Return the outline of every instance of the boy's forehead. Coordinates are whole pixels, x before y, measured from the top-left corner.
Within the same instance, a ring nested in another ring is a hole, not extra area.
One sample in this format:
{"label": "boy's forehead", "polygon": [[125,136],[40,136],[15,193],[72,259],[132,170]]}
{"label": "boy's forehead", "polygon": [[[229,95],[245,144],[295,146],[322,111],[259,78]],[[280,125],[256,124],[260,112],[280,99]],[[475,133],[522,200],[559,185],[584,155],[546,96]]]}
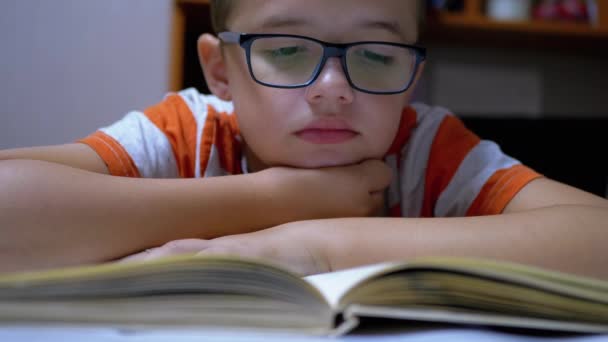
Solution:
{"label": "boy's forehead", "polygon": [[321,39],[337,42],[344,41],[373,40],[391,40],[412,43],[416,41],[417,37],[418,18],[416,4],[417,0],[305,0],[244,0],[236,1],[228,20],[228,26],[231,30],[249,33],[288,33],[314,36]]}

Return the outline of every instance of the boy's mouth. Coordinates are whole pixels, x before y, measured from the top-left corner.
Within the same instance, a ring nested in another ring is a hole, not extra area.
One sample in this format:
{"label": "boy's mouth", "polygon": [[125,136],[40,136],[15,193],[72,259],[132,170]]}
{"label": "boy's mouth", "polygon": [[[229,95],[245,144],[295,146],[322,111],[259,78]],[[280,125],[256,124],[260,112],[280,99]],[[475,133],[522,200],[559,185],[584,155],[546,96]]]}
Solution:
{"label": "boy's mouth", "polygon": [[354,138],[358,133],[354,131],[350,130],[336,129],[306,129],[296,132],[296,136],[310,143],[317,144],[335,144],[344,142]]}
{"label": "boy's mouth", "polygon": [[341,120],[330,119],[316,120],[303,129],[296,132],[295,135],[301,139],[310,143],[317,144],[338,144],[350,140],[360,134],[354,130],[345,122]]}

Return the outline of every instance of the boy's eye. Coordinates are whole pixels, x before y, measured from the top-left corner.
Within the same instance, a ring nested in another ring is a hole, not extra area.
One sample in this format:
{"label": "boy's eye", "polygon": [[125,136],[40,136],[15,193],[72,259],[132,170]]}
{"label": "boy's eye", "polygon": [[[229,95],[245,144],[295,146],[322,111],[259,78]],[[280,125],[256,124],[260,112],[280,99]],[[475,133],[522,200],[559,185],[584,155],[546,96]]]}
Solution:
{"label": "boy's eye", "polygon": [[384,64],[385,65],[389,65],[393,62],[394,58],[391,56],[384,55],[367,49],[362,49],[358,51],[357,52],[358,55],[366,60],[376,63]]}
{"label": "boy's eye", "polygon": [[273,57],[289,57],[305,51],[305,48],[298,46],[288,46],[290,47],[285,47],[269,50],[268,51],[269,54]]}

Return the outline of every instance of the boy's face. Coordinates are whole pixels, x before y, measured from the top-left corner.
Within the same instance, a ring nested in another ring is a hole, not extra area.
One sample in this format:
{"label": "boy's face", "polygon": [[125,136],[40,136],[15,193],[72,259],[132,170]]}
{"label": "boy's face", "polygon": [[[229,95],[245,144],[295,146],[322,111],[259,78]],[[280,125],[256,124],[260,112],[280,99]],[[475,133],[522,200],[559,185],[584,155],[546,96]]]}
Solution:
{"label": "boy's face", "polygon": [[[249,74],[244,50],[237,44],[228,44],[223,47],[227,89],[224,97],[233,101],[241,133],[246,143],[246,154],[252,172],[271,166],[288,166],[302,168],[313,168],[352,164],[367,159],[381,159],[388,150],[396,134],[403,108],[408,104],[414,84],[404,93],[393,95],[376,95],[358,91],[350,87],[338,58],[330,58],[314,83],[304,88],[286,89],[268,87],[256,83]],[[417,19],[415,1],[393,0],[249,0],[237,2],[229,17],[228,26],[231,31],[242,33],[270,33],[302,35],[333,43],[347,43],[361,41],[380,41],[413,44],[417,38]]]}

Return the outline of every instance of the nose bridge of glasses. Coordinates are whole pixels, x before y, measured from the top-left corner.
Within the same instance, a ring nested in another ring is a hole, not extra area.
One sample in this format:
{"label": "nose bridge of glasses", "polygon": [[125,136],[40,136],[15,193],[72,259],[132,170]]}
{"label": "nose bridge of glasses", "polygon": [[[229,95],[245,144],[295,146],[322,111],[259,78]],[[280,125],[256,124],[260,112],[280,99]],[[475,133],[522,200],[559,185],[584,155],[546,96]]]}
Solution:
{"label": "nose bridge of glasses", "polygon": [[342,71],[345,75],[347,73],[346,66],[344,63],[344,57],[346,54],[346,48],[341,46],[331,45],[325,44],[323,47],[323,55],[319,65],[317,69],[317,73],[321,73],[325,69],[326,63],[330,58],[336,58],[340,59],[340,63],[338,64],[342,67]]}
{"label": "nose bridge of glasses", "polygon": [[333,46],[325,46],[324,49],[324,57],[325,59],[333,57],[339,57],[339,58],[345,55],[345,48],[341,47]]}

